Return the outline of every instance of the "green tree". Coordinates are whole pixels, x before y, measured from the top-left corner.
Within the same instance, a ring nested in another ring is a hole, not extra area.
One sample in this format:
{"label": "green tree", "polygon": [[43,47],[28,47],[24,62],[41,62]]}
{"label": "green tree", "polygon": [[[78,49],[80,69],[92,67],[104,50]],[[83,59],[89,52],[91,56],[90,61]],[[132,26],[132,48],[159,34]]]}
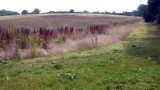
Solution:
{"label": "green tree", "polygon": [[83,13],[90,13],[86,10],[84,10]]}
{"label": "green tree", "polygon": [[74,13],[75,12],[72,8],[69,12],[70,13]]}
{"label": "green tree", "polygon": [[138,8],[137,9],[137,16],[139,16],[143,17],[147,8],[147,5],[143,4],[140,4]]}
{"label": "green tree", "polygon": [[4,16],[13,15],[19,15],[19,13],[17,12],[11,11],[7,11],[3,9],[1,10],[0,11],[0,16]]}
{"label": "green tree", "polygon": [[160,24],[160,8],[159,6],[157,18],[157,23]]}
{"label": "green tree", "polygon": [[39,14],[41,11],[37,8],[36,7],[32,13],[33,14]]}
{"label": "green tree", "polygon": [[160,0],[148,0],[148,3],[147,8],[145,12],[144,18],[146,22],[151,22],[158,21],[159,17],[158,18],[160,5]]}
{"label": "green tree", "polygon": [[20,13],[23,15],[28,14],[28,10],[24,10]]}

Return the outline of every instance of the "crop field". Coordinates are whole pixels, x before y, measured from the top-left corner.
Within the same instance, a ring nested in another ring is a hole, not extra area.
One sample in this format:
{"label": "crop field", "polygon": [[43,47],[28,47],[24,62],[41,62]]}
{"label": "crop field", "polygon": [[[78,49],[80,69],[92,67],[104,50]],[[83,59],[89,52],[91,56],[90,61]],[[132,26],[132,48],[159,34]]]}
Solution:
{"label": "crop field", "polygon": [[0,50],[0,58],[7,59],[20,57],[18,58],[25,58],[43,56],[55,55],[61,53],[82,49],[88,49],[97,47],[117,42],[119,41],[126,36],[131,31],[133,27],[137,25],[144,20],[138,17],[117,16],[111,15],[83,14],[57,14],[53,15],[51,14],[47,15],[43,14],[41,15],[34,15],[18,16],[6,17],[0,18]]}
{"label": "crop field", "polygon": [[136,20],[140,18],[123,16],[107,15],[89,14],[53,14],[55,15],[50,14],[48,15],[42,14],[40,15],[35,15],[17,16],[11,16],[0,18],[1,22],[0,23],[1,26],[10,26],[12,25],[18,27],[29,27],[33,29],[36,29],[40,27],[46,28],[53,29],[58,27],[69,26],[80,28],[83,28],[90,25],[96,24],[100,24],[111,25],[120,23],[122,24],[126,23],[130,21],[138,21]]}

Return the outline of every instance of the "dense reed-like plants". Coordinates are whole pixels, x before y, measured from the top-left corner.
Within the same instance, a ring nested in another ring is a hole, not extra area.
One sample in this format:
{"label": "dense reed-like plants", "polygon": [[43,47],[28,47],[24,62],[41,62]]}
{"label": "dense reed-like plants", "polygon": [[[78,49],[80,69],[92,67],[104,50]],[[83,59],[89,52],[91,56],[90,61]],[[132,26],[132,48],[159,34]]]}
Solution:
{"label": "dense reed-like plants", "polygon": [[5,50],[7,46],[15,42],[16,32],[14,29],[15,28],[7,27],[9,28],[4,28],[0,27],[0,48],[1,50]]}
{"label": "dense reed-like plants", "polygon": [[32,55],[32,56],[36,56],[36,49],[38,48],[49,49],[49,43],[53,40],[55,42],[60,43],[64,43],[68,38],[73,39],[79,39],[84,38],[90,35],[94,35],[102,34],[106,32],[107,25],[91,25],[85,28],[80,28],[67,26],[55,28],[53,29],[42,28],[34,29],[34,30],[30,28],[26,27],[22,27],[18,28],[14,27],[10,27],[4,28],[6,27],[0,27],[0,49],[1,51],[5,51],[6,49],[6,47],[8,47],[12,45],[16,46],[17,51],[18,50],[22,50],[25,49],[30,48]]}

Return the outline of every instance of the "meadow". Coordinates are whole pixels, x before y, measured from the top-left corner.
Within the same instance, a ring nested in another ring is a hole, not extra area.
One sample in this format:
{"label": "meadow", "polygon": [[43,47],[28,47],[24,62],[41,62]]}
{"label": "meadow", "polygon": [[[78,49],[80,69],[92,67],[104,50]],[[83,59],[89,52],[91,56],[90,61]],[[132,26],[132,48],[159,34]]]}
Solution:
{"label": "meadow", "polygon": [[117,16],[111,15],[83,14],[57,14],[53,15],[51,14],[47,15],[44,14],[40,15],[30,15],[6,17],[0,18],[0,52],[0,58],[4,59],[17,58],[26,58],[44,56],[56,55],[61,53],[83,49],[88,49],[111,44],[119,41],[129,34],[128,33],[132,30],[133,26],[134,27],[144,20],[140,19],[142,18],[137,17]]}
{"label": "meadow", "polygon": [[160,29],[157,25],[151,24],[147,24],[141,23],[133,29],[134,30],[127,35],[123,40],[114,44],[109,45],[95,48],[87,50],[85,49],[71,52],[67,52],[59,55],[47,57],[43,57],[27,59],[15,59],[6,61],[5,59],[0,62],[0,90],[59,90],[159,90],[160,86],[160,65],[159,67],[160,61],[159,52],[160,37],[159,32],[160,34]]}
{"label": "meadow", "polygon": [[142,18],[138,17],[116,16],[112,15],[92,14],[42,14],[38,15],[9,16],[0,17],[0,90],[159,90],[160,86],[160,54],[159,56],[160,50],[160,26],[156,24],[148,24],[144,23]]}

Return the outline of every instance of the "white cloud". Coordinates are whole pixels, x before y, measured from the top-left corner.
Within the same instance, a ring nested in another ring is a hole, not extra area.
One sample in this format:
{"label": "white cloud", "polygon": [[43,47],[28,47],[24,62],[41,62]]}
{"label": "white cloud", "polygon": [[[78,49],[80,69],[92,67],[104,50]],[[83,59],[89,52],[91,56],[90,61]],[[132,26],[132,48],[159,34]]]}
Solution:
{"label": "white cloud", "polygon": [[115,0],[0,0],[1,6],[0,4],[0,9],[3,9],[16,11],[20,12],[24,9],[26,9],[30,11],[31,12],[34,8],[38,8],[43,11],[41,12],[46,12],[51,10],[56,11],[64,10],[69,11],[67,10],[73,9],[77,11],[81,11],[85,10],[92,11],[114,11],[118,12],[127,11],[131,11],[136,9],[140,3],[140,2],[146,4],[147,0]]}

